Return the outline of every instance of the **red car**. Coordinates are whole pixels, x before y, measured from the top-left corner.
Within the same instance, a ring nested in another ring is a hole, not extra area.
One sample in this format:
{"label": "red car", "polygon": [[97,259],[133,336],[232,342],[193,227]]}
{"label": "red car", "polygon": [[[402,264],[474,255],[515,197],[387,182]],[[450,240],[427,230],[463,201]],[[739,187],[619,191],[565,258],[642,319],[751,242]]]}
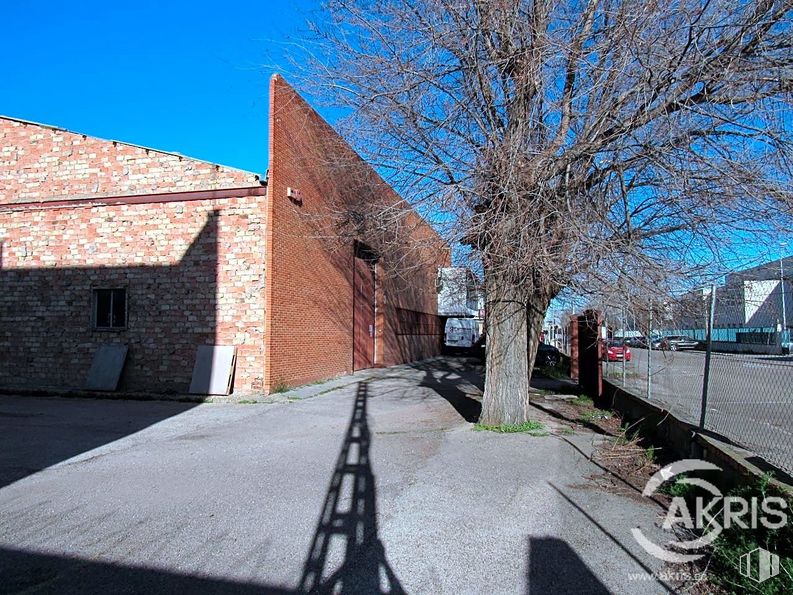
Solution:
{"label": "red car", "polygon": [[612,362],[622,361],[631,362],[631,351],[628,346],[624,345],[623,341],[610,340],[606,344],[607,349],[606,354],[607,361]]}

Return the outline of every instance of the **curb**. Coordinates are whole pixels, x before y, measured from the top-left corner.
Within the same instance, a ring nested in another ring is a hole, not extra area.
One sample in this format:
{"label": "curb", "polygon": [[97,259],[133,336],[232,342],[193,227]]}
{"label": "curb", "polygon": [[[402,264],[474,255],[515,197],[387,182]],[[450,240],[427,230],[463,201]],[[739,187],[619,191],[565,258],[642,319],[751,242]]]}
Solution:
{"label": "curb", "polygon": [[279,393],[245,393],[226,395],[201,395],[181,393],[165,393],[122,391],[111,392],[107,391],[91,391],[83,389],[50,387],[33,389],[4,387],[0,387],[0,396],[49,397],[149,401],[179,402],[201,404],[267,404],[288,403],[315,397],[346,387],[364,380],[376,379],[393,370],[408,369],[413,365],[420,363],[429,363],[443,359],[441,356],[388,367],[372,368],[298,387]]}

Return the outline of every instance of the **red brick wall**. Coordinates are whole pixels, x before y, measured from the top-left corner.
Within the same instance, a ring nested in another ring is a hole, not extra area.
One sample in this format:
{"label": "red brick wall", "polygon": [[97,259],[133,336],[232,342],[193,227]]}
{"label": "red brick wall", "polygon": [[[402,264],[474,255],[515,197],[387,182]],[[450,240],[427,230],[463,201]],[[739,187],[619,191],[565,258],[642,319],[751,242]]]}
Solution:
{"label": "red brick wall", "polygon": [[[364,241],[381,255],[377,268],[376,364],[387,365],[437,354],[441,335],[398,328],[397,314],[400,307],[432,316],[436,313],[435,275],[438,267],[449,263],[449,249],[415,213],[405,208],[399,241],[383,241],[375,227],[353,230],[342,224],[352,212],[377,204],[399,205],[400,199],[281,78],[271,81],[270,172],[266,200],[252,190],[237,197],[140,204],[20,204],[36,201],[254,186],[257,178],[252,174],[155,151],[0,118],[0,360],[0,385],[81,387],[97,345],[109,342],[129,344],[130,353],[120,389],[185,392],[189,384],[196,347],[201,344],[231,344],[239,347],[235,392],[273,389],[278,383],[297,385],[350,372],[353,358],[352,297],[353,240]],[[91,330],[91,288],[128,287],[129,329],[111,332]],[[287,187],[299,190],[302,202],[287,198]]]}
{"label": "red brick wall", "polygon": [[259,178],[252,173],[155,150],[113,141],[108,141],[51,127],[38,125],[0,117],[0,204],[33,200],[54,200],[66,198],[171,192],[255,186]]}
{"label": "red brick wall", "polygon": [[[280,384],[297,385],[350,372],[353,364],[353,306],[352,295],[353,239],[358,239],[378,250],[378,239],[371,233],[356,233],[343,224],[351,210],[366,210],[373,201],[396,203],[400,199],[283,79],[276,75],[271,80],[267,245],[268,277],[265,302],[266,320],[266,390],[271,390]],[[404,307],[435,314],[437,305],[434,283],[437,266],[449,262],[448,248],[416,214],[405,217],[411,237],[427,245],[418,250],[409,241],[404,244],[406,260],[383,254],[378,269],[377,363],[387,365],[437,354],[440,344],[438,336],[395,336],[395,308]],[[296,188],[302,200],[294,201],[287,196],[288,188]]]}
{"label": "red brick wall", "polygon": [[[399,322],[398,309],[437,315],[437,298],[436,283],[438,267],[450,266],[451,262],[449,249],[416,213],[410,213],[407,219],[408,236],[407,257],[402,259],[400,253],[392,256],[398,259],[399,265],[389,269],[387,256],[384,263],[384,295],[387,299],[383,308],[382,347],[382,359],[378,363],[388,365],[430,357],[438,354],[441,348],[444,330],[438,317],[434,322],[423,315],[421,327],[413,334],[406,334]],[[407,270],[400,271],[400,267]]]}
{"label": "red brick wall", "polygon": [[[0,206],[0,288],[0,386],[37,386],[82,387],[96,347],[104,343],[125,343],[130,348],[120,389],[187,392],[198,344],[238,345],[235,393],[262,389],[264,364],[264,196],[243,196],[235,198],[130,205],[49,207]],[[119,331],[92,331],[92,291],[93,287],[128,287],[128,330]]]}

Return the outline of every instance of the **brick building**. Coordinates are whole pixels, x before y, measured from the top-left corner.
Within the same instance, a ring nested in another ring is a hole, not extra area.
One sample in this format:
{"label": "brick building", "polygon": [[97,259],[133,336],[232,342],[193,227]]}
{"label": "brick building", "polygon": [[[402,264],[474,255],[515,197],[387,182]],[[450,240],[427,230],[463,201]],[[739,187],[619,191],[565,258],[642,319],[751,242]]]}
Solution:
{"label": "brick building", "polygon": [[96,349],[103,344],[122,343],[129,349],[119,389],[128,391],[187,392],[198,345],[236,345],[235,392],[269,392],[281,385],[294,386],[363,368],[416,360],[438,353],[441,335],[434,282],[438,267],[449,264],[449,248],[417,214],[403,209],[400,231],[385,238],[372,227],[350,225],[351,216],[379,203],[400,204],[400,199],[283,79],[275,75],[270,86],[269,167],[266,181],[248,172],[125,143],[102,140],[43,125],[0,117],[0,387],[82,387]]}

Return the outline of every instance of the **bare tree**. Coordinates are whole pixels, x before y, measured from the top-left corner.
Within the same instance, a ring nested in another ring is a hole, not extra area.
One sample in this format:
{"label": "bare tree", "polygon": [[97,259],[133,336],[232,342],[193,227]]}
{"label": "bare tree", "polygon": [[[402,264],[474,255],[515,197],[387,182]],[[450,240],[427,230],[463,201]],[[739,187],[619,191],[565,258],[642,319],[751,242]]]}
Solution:
{"label": "bare tree", "polygon": [[489,424],[522,422],[529,418],[528,383],[546,309],[559,291],[590,287],[594,276],[633,275],[642,270],[666,271],[712,261],[724,245],[790,220],[792,32],[790,1],[682,0],[675,2],[639,0],[330,0],[307,45],[311,76],[304,90],[353,110],[344,132],[417,210],[444,225],[451,240],[471,244],[482,261],[487,295],[487,375],[481,421]]}

